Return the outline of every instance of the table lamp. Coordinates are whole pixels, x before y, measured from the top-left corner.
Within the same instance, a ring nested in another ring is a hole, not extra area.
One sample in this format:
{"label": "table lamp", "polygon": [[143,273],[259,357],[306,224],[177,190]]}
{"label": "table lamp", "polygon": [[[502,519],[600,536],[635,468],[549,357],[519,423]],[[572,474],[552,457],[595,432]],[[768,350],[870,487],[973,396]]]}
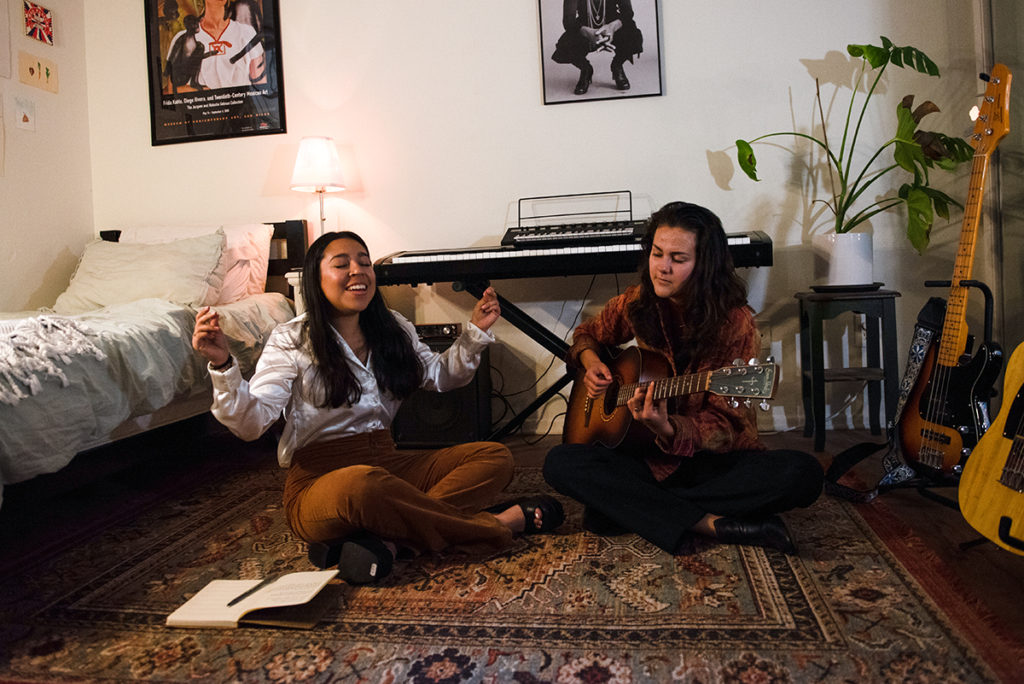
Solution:
{"label": "table lamp", "polygon": [[324,193],[342,191],[345,187],[339,156],[333,139],[328,137],[312,136],[301,138],[290,186],[292,190],[303,192],[314,192],[318,194],[320,210],[320,235],[323,235],[325,226]]}

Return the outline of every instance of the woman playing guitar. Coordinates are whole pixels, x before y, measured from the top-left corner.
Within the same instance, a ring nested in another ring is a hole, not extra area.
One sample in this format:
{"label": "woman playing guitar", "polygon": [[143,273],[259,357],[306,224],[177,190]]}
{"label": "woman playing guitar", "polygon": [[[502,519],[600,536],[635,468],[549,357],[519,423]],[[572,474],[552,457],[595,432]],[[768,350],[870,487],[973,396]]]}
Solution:
{"label": "woman playing guitar", "polygon": [[[794,451],[768,451],[760,440],[751,410],[711,391],[691,393],[673,402],[648,390],[650,383],[640,383],[620,410],[632,414],[631,435],[644,434],[651,439],[639,444],[627,436],[619,443],[592,443],[578,425],[571,405],[563,444],[550,450],[544,466],[544,478],[557,490],[585,504],[584,527],[598,533],[635,532],[671,554],[680,551],[693,531],[724,543],[759,545],[795,554],[796,549],[778,512],[812,504],[821,492],[823,476],[821,465],[811,455]],[[735,273],[720,219],[706,208],[683,202],[671,202],[652,215],[645,237],[640,282],[608,302],[597,317],[578,326],[566,362],[584,371],[576,382],[584,387],[590,403],[598,402],[622,380],[600,356],[601,346],[617,346],[635,339],[639,348],[660,359],[671,375],[695,374],[755,356],[759,350],[759,335],[746,300],[746,285]],[[592,410],[583,421],[604,419]]]}

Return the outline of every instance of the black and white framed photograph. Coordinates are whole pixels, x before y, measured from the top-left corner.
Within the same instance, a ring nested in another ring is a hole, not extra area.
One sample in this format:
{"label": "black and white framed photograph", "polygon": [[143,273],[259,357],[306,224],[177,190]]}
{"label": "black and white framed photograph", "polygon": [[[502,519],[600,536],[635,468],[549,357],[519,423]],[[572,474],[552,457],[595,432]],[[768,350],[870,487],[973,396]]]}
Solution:
{"label": "black and white framed photograph", "polygon": [[278,0],[146,0],[145,9],[152,137],[154,145],[286,132]]}
{"label": "black and white framed photograph", "polygon": [[539,0],[544,104],[553,104],[662,95],[662,85],[658,7],[657,0]]}

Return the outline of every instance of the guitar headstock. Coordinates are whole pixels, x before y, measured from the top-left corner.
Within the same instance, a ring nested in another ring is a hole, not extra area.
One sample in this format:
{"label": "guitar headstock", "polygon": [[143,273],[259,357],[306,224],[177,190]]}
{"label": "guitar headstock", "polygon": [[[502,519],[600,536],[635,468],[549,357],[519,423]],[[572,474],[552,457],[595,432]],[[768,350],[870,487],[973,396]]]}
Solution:
{"label": "guitar headstock", "polygon": [[[750,363],[730,366],[712,372],[709,381],[708,391],[721,396],[749,399],[753,398],[768,399],[773,397],[777,386],[778,378],[778,365],[772,362],[760,363],[752,359]],[[767,405],[762,401],[762,409]]]}
{"label": "guitar headstock", "polygon": [[971,141],[977,152],[987,154],[992,152],[1001,140],[1009,131],[1009,110],[1010,86],[1012,78],[1010,71],[1004,64],[996,63],[989,74],[980,75],[988,84],[976,119]]}

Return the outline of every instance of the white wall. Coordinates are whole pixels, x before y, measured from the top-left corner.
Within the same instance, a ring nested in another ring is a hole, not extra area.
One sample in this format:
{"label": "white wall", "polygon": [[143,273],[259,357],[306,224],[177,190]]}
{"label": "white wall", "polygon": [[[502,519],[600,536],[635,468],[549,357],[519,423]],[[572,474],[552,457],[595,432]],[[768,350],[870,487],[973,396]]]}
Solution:
{"label": "white wall", "polygon": [[[518,197],[631,188],[643,214],[675,198],[696,201],[717,211],[729,231],[762,229],[775,239],[775,268],[750,271],[751,297],[785,372],[772,424],[782,429],[801,423],[794,293],[811,284],[809,237],[823,228],[802,188],[800,169],[805,160],[785,152],[760,149],[762,183],[747,181],[732,162],[734,139],[794,126],[805,130],[815,123],[814,76],[820,76],[828,107],[836,81],[849,79],[846,43],[877,42],[879,34],[924,50],[944,69],[941,80],[895,71],[865,125],[871,139],[889,138],[896,101],[907,92],[934,99],[944,111],[927,123],[946,132],[970,130],[965,114],[980,91],[972,28],[977,24],[971,3],[927,0],[846,2],[814,0],[724,1],[708,4],[661,0],[664,96],[543,106],[537,3],[530,1],[466,0],[426,3],[411,0],[281,1],[281,15],[288,134],[154,147],[150,145],[142,3],[133,0],[84,0],[92,170],[79,178],[92,188],[95,229],[141,224],[303,218],[317,224],[316,200],[287,189],[298,140],[305,135],[332,135],[355,172],[355,190],[328,198],[328,227],[355,229],[365,237],[376,257],[398,250],[497,244]],[[902,351],[922,302],[932,293],[920,287],[925,278],[950,278],[961,217],[936,226],[929,255],[919,258],[902,237],[902,216],[893,213],[874,220],[876,279],[905,294],[899,302]],[[590,278],[555,278],[537,282],[501,281],[502,293],[561,334],[569,334]],[[464,319],[473,298],[443,285],[433,288],[387,288],[392,304],[424,323]],[[508,391],[526,390],[551,357],[506,324],[497,329],[502,343],[492,356]],[[836,349],[860,339],[851,321],[830,338],[833,363],[848,361]],[[616,278],[602,275],[589,298],[588,313],[616,289]],[[967,186],[966,172],[938,180],[939,186],[962,198]],[[829,402],[837,407],[854,388],[835,386]],[[984,278],[988,245],[982,244],[975,274]],[[541,422],[543,427],[562,407],[554,405]],[[838,424],[864,421],[859,411]],[[515,404],[524,406],[532,395],[528,390]],[[557,362],[548,378],[562,373]]]}
{"label": "white wall", "polygon": [[[9,18],[11,71],[9,78],[0,77],[3,116],[0,136],[0,268],[0,310],[12,311],[32,309],[51,304],[66,285],[84,245],[94,234],[85,59],[84,9],[76,0],[51,0],[44,5],[53,11],[54,46],[24,35],[23,3],[19,0],[0,0],[0,9]],[[59,88],[56,94],[19,82],[18,57],[20,51],[56,63]],[[16,126],[16,97],[30,103],[35,112],[35,129],[30,131]]]}

